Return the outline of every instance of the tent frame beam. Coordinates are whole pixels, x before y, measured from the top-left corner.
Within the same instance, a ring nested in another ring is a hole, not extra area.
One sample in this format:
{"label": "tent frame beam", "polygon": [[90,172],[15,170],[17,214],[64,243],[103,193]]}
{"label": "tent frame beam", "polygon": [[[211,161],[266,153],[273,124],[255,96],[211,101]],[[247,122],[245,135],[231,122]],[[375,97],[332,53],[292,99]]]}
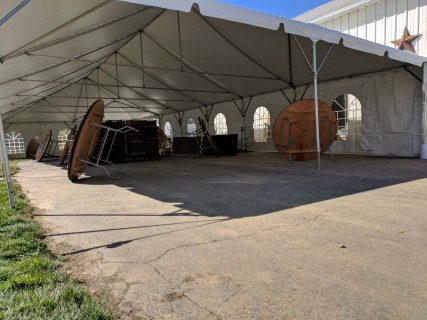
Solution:
{"label": "tent frame beam", "polygon": [[[19,80],[53,69],[74,61],[80,58],[94,53],[98,51],[108,47],[126,39],[134,37],[136,33],[135,32],[122,36],[95,48],[85,52],[81,53],[63,61],[50,65],[35,71],[5,81],[0,84],[0,86],[14,81]],[[104,58],[100,58],[94,62],[90,62],[87,66],[89,66],[95,63],[100,63],[98,62]],[[107,56],[111,56],[110,52]]]}
{"label": "tent frame beam", "polygon": [[0,58],[3,60],[8,59],[21,50],[33,44],[38,42],[43,39],[61,30],[77,21],[90,14],[94,12],[113,1],[114,0],[107,0],[102,3],[85,12],[74,18],[61,25],[54,29],[39,37],[24,45],[17,49],[2,57]]}
{"label": "tent frame beam", "polygon": [[[128,38],[131,38],[127,41],[119,48],[121,48],[125,45],[137,35],[141,30],[127,34],[109,42],[98,47],[72,57],[73,58],[67,58],[63,61],[46,67],[38,70],[32,73],[28,73],[22,76],[2,82],[0,86],[24,78],[43,72],[76,60],[80,59],[80,58],[98,51]],[[158,14],[146,24],[144,28],[148,27],[150,25],[158,19],[166,10],[163,10]],[[95,63],[99,63],[99,62],[107,57],[111,56],[110,52],[109,54],[97,60]],[[89,62],[88,66],[92,65],[95,62]],[[105,2],[110,2],[113,0],[108,0]],[[32,55],[27,53],[30,57]]]}
{"label": "tent frame beam", "polygon": [[[119,22],[127,19],[133,16],[145,11],[154,7],[144,7],[144,8],[129,12],[119,17],[94,25],[85,28],[75,33],[67,35],[57,39],[43,43],[34,47],[26,48],[31,45],[62,29],[59,27],[49,32],[45,35],[40,37],[36,40],[32,41],[11,53],[8,54],[2,57],[2,59],[6,60],[19,57],[23,55],[31,55],[31,53],[48,48],[79,37],[96,31],[104,28]],[[77,20],[73,19],[72,22],[73,23],[79,20],[89,13],[91,13],[99,9],[107,3],[105,3],[92,9],[80,16]],[[105,2],[112,2],[110,0]],[[20,51],[25,48],[27,49]],[[162,13],[165,11],[164,9]]]}
{"label": "tent frame beam", "polygon": [[[6,119],[7,120],[28,109],[29,108],[21,107],[20,108],[7,112],[4,114],[14,113],[14,114]],[[34,95],[28,95],[28,96],[17,100],[10,105],[14,105],[20,102],[28,99],[32,97],[34,97]],[[44,96],[43,98],[35,100],[30,103],[30,107],[35,106],[39,101],[44,100],[45,100]],[[42,90],[35,94],[39,94],[45,92],[54,88],[58,86],[59,85],[55,85],[48,88],[44,90]],[[52,93],[53,94],[72,86],[72,84],[70,84]],[[73,77],[73,78],[70,79],[76,78],[82,76],[82,75],[91,72],[89,71],[84,73],[83,73]],[[17,98],[18,97],[20,95],[16,94]],[[30,91],[28,90],[27,90],[23,92]],[[40,87],[39,85],[38,88]],[[32,90],[34,89],[29,89]]]}
{"label": "tent frame beam", "polygon": [[[155,80],[159,82],[165,86],[169,89],[172,90],[177,93],[188,99],[192,102],[196,102],[200,104],[204,104],[205,103],[187,94],[183,93],[177,88],[172,84],[166,80],[150,72],[145,71],[145,73]],[[119,53],[120,56],[134,66],[138,68],[143,70],[143,68],[139,66],[129,58],[123,54]]]}
{"label": "tent frame beam", "polygon": [[[63,84],[55,84],[53,85],[36,92],[32,94],[28,94],[20,93],[15,94],[16,97],[25,97],[21,99],[19,99],[13,103],[11,104],[13,105],[22,101],[28,99],[32,97],[40,97],[42,98],[47,97],[45,96],[41,96],[41,94],[48,91],[56,88],[62,85]],[[92,70],[88,70],[88,71],[83,72],[74,76],[69,80],[72,80],[80,77],[84,77],[87,75],[92,72]],[[75,84],[67,84],[58,90],[54,92],[47,96],[50,96],[60,91],[70,87],[74,85]],[[25,92],[33,90],[35,88],[27,90]]]}
{"label": "tent frame beam", "polygon": [[295,103],[295,97],[293,102],[290,100],[290,99],[287,95],[284,89],[280,89],[280,91],[288,102],[290,104],[292,104],[294,101]]}
{"label": "tent frame beam", "polygon": [[[169,109],[176,111],[173,107],[167,105],[151,97],[147,94],[142,93],[136,90],[129,88],[129,90],[135,93],[140,96],[145,98],[159,105],[164,108]],[[124,82],[117,78],[117,79],[111,74],[107,71],[102,68],[100,68],[101,71],[110,77],[114,80],[117,80],[120,84],[125,85],[126,85]],[[124,99],[125,101],[128,99]]]}
{"label": "tent frame beam", "polygon": [[[223,94],[228,93],[224,91],[204,90],[192,89],[188,89],[176,88],[178,89],[159,87],[154,87],[126,85],[119,85],[120,88],[127,88],[140,89],[155,90],[176,91],[206,93],[212,93]],[[24,79],[21,81],[28,82],[50,83],[61,84],[69,84],[74,85],[78,84],[77,82],[61,81],[37,79]],[[118,86],[116,85],[99,83],[99,81],[97,81],[99,84],[105,87],[112,87],[116,88]],[[97,84],[87,84],[90,86],[97,86]],[[28,91],[30,90],[25,90]]]}
{"label": "tent frame beam", "polygon": [[[271,77],[255,75],[234,74],[226,73],[222,73],[206,71],[186,70],[175,69],[162,67],[150,66],[135,66],[131,64],[122,63],[118,63],[118,66],[122,67],[126,67],[152,70],[165,71],[171,72],[192,74],[212,76],[218,76],[240,78],[248,79],[271,80],[278,80],[274,77]],[[29,57],[39,57],[55,59],[63,59],[70,60],[78,62],[85,62],[93,63],[97,61],[95,60],[78,58],[61,56],[55,55],[48,55],[44,54],[32,53]],[[115,66],[115,62],[105,61],[99,64],[103,65],[108,65]],[[224,92],[229,94],[229,91]],[[120,53],[120,50],[117,51]]]}
{"label": "tent frame beam", "polygon": [[[137,109],[141,111],[149,113],[157,116],[157,113],[143,107],[137,105],[133,103],[125,98],[121,98],[121,100],[123,100],[130,104],[126,106]],[[108,94],[109,93],[115,95],[116,95],[114,92],[108,89],[101,86],[100,85],[100,89]],[[121,101],[122,102],[118,102],[117,98],[110,98],[117,103],[125,105],[127,105]],[[92,79],[88,78],[88,81],[94,82]]]}
{"label": "tent frame beam", "polygon": [[[183,60],[184,65],[194,71],[197,71],[197,74],[207,81],[220,88],[227,91],[229,93],[231,93],[237,97],[241,98],[243,95],[228,87],[195,65],[188,60],[182,57],[182,62]],[[146,32],[143,33],[157,45],[161,48],[172,57],[179,61],[181,58],[178,53],[173,50],[150,35]]]}
{"label": "tent frame beam", "polygon": [[[214,104],[210,104],[212,105],[208,105],[200,106],[199,109],[202,114],[207,122],[208,126],[209,125],[210,117],[214,107]],[[202,109],[204,108],[205,110]]]}
{"label": "tent frame beam", "polygon": [[173,114],[175,118],[180,126],[181,132],[182,132],[183,121],[184,117],[185,111],[176,111],[178,112],[174,112]]}
{"label": "tent frame beam", "polygon": [[[193,100],[183,99],[166,99],[142,98],[144,99],[138,98],[132,98],[128,97],[125,99],[129,100],[148,101],[154,101],[181,102],[194,102]],[[72,99],[76,99],[76,96],[72,96],[62,95],[64,96],[56,95],[43,95],[36,94],[32,95],[18,95],[18,97],[26,97],[31,98],[29,97],[49,98],[53,98]],[[85,95],[86,100],[87,99],[118,99],[122,99],[123,97],[116,94],[118,96],[116,97],[105,97],[91,96]],[[124,87],[126,86],[121,86]]]}
{"label": "tent frame beam", "polygon": [[291,86],[289,82],[285,80],[279,75],[275,72],[269,69],[259,62],[257,61],[238,46],[231,40],[212,23],[198,11],[193,9],[194,12],[213,30],[224,40],[229,44],[236,50],[241,54],[251,61],[254,64],[266,72],[274,76],[275,80],[279,80],[286,84],[286,85]]}

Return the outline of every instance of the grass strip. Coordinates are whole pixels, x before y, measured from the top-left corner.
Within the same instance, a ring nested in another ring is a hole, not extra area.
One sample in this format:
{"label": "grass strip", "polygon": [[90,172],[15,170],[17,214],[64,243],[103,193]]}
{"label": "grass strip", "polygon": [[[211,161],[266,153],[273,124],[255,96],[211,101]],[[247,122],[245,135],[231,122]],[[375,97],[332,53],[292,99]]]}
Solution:
{"label": "grass strip", "polygon": [[[8,194],[5,181],[0,182],[0,320],[34,320],[41,319],[46,320],[50,319],[61,320],[75,319],[94,320],[106,320],[113,319],[111,312],[105,307],[99,299],[90,295],[84,286],[60,269],[61,261],[48,249],[46,244],[41,240],[42,230],[32,216],[33,210],[18,185],[14,182],[14,190],[16,209],[12,211],[9,207]],[[16,172],[16,161],[11,161],[11,171]]]}

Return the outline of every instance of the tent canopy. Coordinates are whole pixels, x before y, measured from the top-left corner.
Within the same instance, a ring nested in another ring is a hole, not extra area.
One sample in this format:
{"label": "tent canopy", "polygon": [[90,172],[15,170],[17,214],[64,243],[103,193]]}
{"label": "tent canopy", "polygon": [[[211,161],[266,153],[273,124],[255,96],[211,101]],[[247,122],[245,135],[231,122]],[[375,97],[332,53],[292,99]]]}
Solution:
{"label": "tent canopy", "polygon": [[47,122],[78,122],[95,99],[102,98],[106,105],[106,119],[130,119],[190,110],[198,107],[301,86],[313,83],[312,58],[312,42],[317,42],[318,65],[322,67],[317,80],[322,82],[398,68],[409,67],[418,70],[426,58],[380,45],[313,25],[260,13],[210,0],[142,0],[125,1],[103,0],[43,0],[33,1],[11,0],[0,2],[0,40],[0,106],[4,123]]}

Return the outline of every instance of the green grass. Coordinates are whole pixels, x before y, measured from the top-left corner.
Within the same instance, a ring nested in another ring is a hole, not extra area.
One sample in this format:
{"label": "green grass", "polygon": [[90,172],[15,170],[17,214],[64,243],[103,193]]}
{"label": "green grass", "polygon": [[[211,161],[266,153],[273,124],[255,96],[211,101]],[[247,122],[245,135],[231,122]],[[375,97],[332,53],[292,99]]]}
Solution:
{"label": "green grass", "polygon": [[[73,319],[96,320],[113,319],[111,312],[95,297],[91,296],[83,285],[72,278],[66,273],[60,269],[61,261],[50,252],[46,244],[41,239],[42,231],[32,217],[33,209],[29,204],[18,186],[14,182],[14,190],[16,210],[9,209],[8,195],[4,178],[0,183],[0,320],[38,320],[46,320],[50,319],[60,320]],[[16,172],[16,161],[11,161],[11,171]]]}
{"label": "green grass", "polygon": [[[20,162],[25,161],[30,161],[26,159],[15,159],[13,160],[9,160],[9,166],[11,175],[15,174],[18,170],[17,164]],[[3,166],[1,160],[0,163],[0,177],[3,178],[4,178],[3,173]]]}

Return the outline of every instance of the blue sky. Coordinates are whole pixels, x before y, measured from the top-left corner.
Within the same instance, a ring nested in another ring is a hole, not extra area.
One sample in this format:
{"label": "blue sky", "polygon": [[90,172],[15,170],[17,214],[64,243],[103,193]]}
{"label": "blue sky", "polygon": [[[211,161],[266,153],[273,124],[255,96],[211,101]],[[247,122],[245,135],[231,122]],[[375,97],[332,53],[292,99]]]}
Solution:
{"label": "blue sky", "polygon": [[219,1],[232,4],[243,7],[288,18],[292,18],[297,16],[314,8],[330,1],[331,0],[265,0],[219,0]]}

